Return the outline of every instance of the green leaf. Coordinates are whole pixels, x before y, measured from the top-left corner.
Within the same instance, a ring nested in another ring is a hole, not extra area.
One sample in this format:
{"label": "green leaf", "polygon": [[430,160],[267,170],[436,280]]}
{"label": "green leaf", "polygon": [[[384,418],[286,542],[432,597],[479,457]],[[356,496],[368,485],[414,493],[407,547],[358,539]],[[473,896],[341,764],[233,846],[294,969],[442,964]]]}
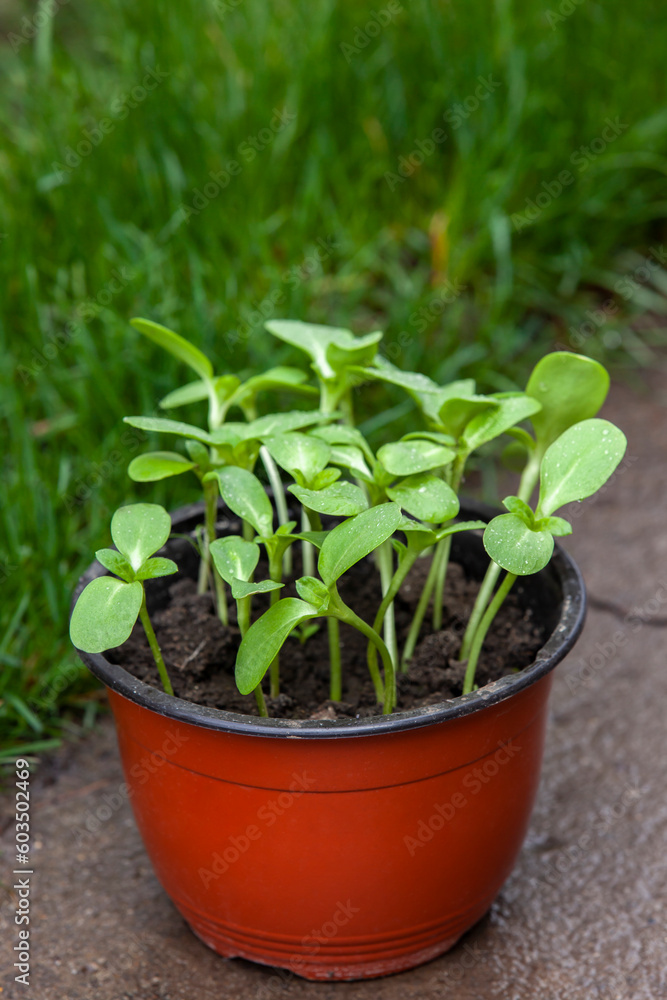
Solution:
{"label": "green leaf", "polygon": [[210,551],[216,568],[221,578],[227,583],[231,585],[233,580],[250,581],[260,557],[260,547],[254,542],[245,540],[239,536],[227,536],[213,541],[210,545]]}
{"label": "green leaf", "polygon": [[108,548],[102,548],[95,553],[96,558],[101,565],[108,570],[127,582],[131,582],[135,577],[135,573],[127,560],[121,553],[114,549]]}
{"label": "green leaf", "polygon": [[180,421],[176,421],[166,418],[133,416],[123,418],[124,422],[132,426],[148,431],[174,434],[183,437],[193,439],[208,445],[215,443],[211,435],[198,427]]}
{"label": "green leaf", "polygon": [[[420,552],[436,543],[438,539],[436,532],[420,522],[404,516],[396,529],[405,533],[407,541],[407,548],[413,552]],[[396,546],[396,539],[392,538],[392,543],[398,552],[401,550]]]}
{"label": "green leaf", "polygon": [[515,438],[517,446],[521,448],[524,458],[526,453],[531,453],[535,447],[535,439],[523,428],[514,426],[506,430],[507,435]]}
{"label": "green leaf", "polygon": [[307,395],[318,395],[316,387],[305,384],[308,378],[307,373],[297,368],[285,366],[277,366],[250,378],[243,383],[235,394],[234,402],[241,404],[249,399],[254,399],[260,391],[286,389]]}
{"label": "green leaf", "polygon": [[299,595],[302,599],[311,604],[321,613],[326,612],[329,606],[330,600],[330,594],[328,589],[323,582],[314,577],[304,576],[296,581],[296,588]]}
{"label": "green leaf", "polygon": [[433,475],[421,474],[403,480],[391,488],[387,488],[387,495],[410,514],[428,523],[439,524],[456,516],[459,511],[459,501],[453,489],[441,479]]}
{"label": "green leaf", "polygon": [[342,424],[330,424],[328,425],[314,428],[310,433],[331,445],[337,445],[352,446],[361,450],[368,462],[373,463],[374,455],[364,436],[358,429]]}
{"label": "green leaf", "polygon": [[138,581],[127,583],[108,576],[104,576],[91,581],[79,596],[70,621],[70,637],[75,647],[91,654],[98,653],[120,645],[125,642],[130,635],[139,614],[143,598],[143,586]]}
{"label": "green leaf", "polygon": [[289,521],[278,526],[275,533],[276,536],[289,535],[292,533],[297,524],[297,521]]}
{"label": "green leaf", "polygon": [[566,536],[572,534],[572,525],[566,519],[553,516],[538,519],[535,525],[538,530],[548,530],[553,536]]}
{"label": "green leaf", "polygon": [[241,468],[232,466],[210,472],[207,477],[215,475],[218,480],[220,493],[227,506],[238,516],[252,525],[258,535],[268,536],[273,534],[273,508],[265,490],[261,483],[253,473]]}
{"label": "green leaf", "polygon": [[531,418],[542,451],[572,425],[595,416],[604,402],[609,388],[609,375],[599,363],[588,357],[567,352],[553,352],[541,359],[534,368],[526,387],[526,393],[542,403],[542,409]]}
{"label": "green leaf", "polygon": [[292,536],[296,540],[301,540],[306,541],[313,545],[320,550],[329,532],[324,530],[322,531],[303,531]]}
{"label": "green leaf", "polygon": [[540,489],[537,516],[549,515],[562,506],[570,502],[583,499],[595,493],[610,477],[623,457],[627,444],[625,436],[617,427],[605,420],[595,418],[582,421],[569,428],[545,451],[540,470]]}
{"label": "green leaf", "polygon": [[370,378],[399,386],[411,394],[424,393],[437,393],[441,387],[427,376],[421,373],[404,371],[395,366],[382,355],[376,355],[373,366],[353,371],[366,378]]}
{"label": "green leaf", "polygon": [[111,534],[116,547],[127,558],[135,573],[141,568],[146,560],[165,544],[171,532],[171,520],[165,508],[155,504],[139,503],[121,507],[114,513],[111,523]]}
{"label": "green leaf", "polygon": [[343,481],[335,483],[327,488],[317,491],[304,488],[297,485],[293,485],[287,488],[305,507],[322,514],[345,517],[355,515],[368,508],[368,502],[364,493],[359,487],[351,483]]}
{"label": "green leaf", "polygon": [[468,424],[478,415],[484,411],[491,409],[496,409],[498,405],[493,397],[473,394],[469,396],[461,396],[446,399],[438,410],[438,421],[447,433],[451,434],[456,438],[460,437]]}
{"label": "green leaf", "polygon": [[530,529],[535,526],[535,519],[533,511],[527,503],[517,496],[508,496],[502,501],[505,508],[510,512],[520,517]]}
{"label": "green leaf", "polygon": [[158,405],[163,409],[170,409],[175,408],[204,400],[209,398],[209,385],[200,379],[177,388],[169,393],[159,401]]}
{"label": "green leaf", "polygon": [[334,342],[330,343],[326,350],[326,361],[335,372],[339,373],[349,368],[353,365],[360,369],[363,378],[367,366],[372,362],[377,353],[377,346],[382,338],[382,333],[378,331],[357,338],[350,334],[351,342],[346,343]]}
{"label": "green leaf", "polygon": [[349,471],[356,477],[364,481],[371,483],[374,481],[372,472],[366,463],[363,452],[357,447],[345,445],[331,445],[331,455],[329,460],[332,464],[341,466]]}
{"label": "green leaf", "polygon": [[540,408],[540,403],[535,399],[523,393],[498,393],[489,398],[496,400],[497,406],[480,413],[469,422],[463,431],[462,438],[466,449],[469,453],[506,432],[516,424],[537,413]]}
{"label": "green leaf", "polygon": [[178,567],[176,563],[170,559],[162,557],[156,557],[148,559],[137,573],[137,580],[144,580],[167,576],[178,572]]}
{"label": "green leaf", "polygon": [[336,481],[340,479],[341,473],[340,469],[331,467],[327,467],[316,475],[311,481],[311,489],[314,491],[320,491],[328,488],[333,485]]}
{"label": "green leaf", "polygon": [[476,520],[478,521],[458,522],[445,526],[436,532],[437,539],[440,540],[449,535],[463,531],[472,530],[481,530],[486,528],[487,522]]}
{"label": "green leaf", "polygon": [[[159,406],[164,409],[170,409],[208,399],[211,384],[201,380],[197,380],[176,389],[160,400]],[[221,404],[229,401],[241,384],[240,380],[236,375],[217,376],[212,383],[217,397]]]}
{"label": "green leaf", "polygon": [[330,447],[324,442],[316,437],[298,433],[272,435],[263,438],[263,443],[277,464],[297,480],[301,479],[305,483],[310,483],[316,475],[327,466],[331,453]]}
{"label": "green leaf", "polygon": [[475,397],[475,383],[473,379],[464,379],[455,381],[443,386],[436,386],[435,390],[414,393],[415,398],[425,416],[432,422],[436,424],[440,422],[439,413],[445,402],[452,399]]}
{"label": "green leaf", "polygon": [[200,473],[204,473],[210,469],[211,464],[209,452],[205,445],[198,441],[192,440],[185,440],[185,447],[193,463],[198,466]]}
{"label": "green leaf", "polygon": [[401,441],[420,440],[425,440],[446,446],[456,446],[456,439],[451,435],[440,432],[424,430],[409,433],[402,436]]}
{"label": "green leaf", "polygon": [[130,322],[135,329],[168,351],[174,356],[188,365],[204,380],[209,380],[213,378],[213,367],[208,358],[197,348],[184,338],[165,327],[152,321],[140,318],[133,318]]}
{"label": "green leaf", "polygon": [[483,538],[484,546],[489,556],[504,569],[513,574],[523,576],[533,574],[544,568],[550,560],[554,546],[553,538],[550,532],[530,530],[522,518],[509,512],[495,518],[487,525]]}
{"label": "green leaf", "polygon": [[[332,419],[333,415],[324,414],[319,411],[289,411],[284,413],[269,414],[245,424],[239,423],[232,425],[240,440],[255,439],[259,440],[271,435],[285,434],[294,431]],[[226,428],[224,427],[212,433],[215,440],[225,441]]]}
{"label": "green leaf", "polygon": [[250,626],[241,643],[236,660],[236,681],[239,691],[243,694],[249,694],[260,682],[291,631],[301,623],[318,615],[317,609],[312,605],[297,598],[285,598],[278,601]]}
{"label": "green leaf", "polygon": [[382,337],[382,333],[374,333],[358,338],[346,329],[288,320],[271,320],[265,324],[266,329],[276,337],[304,351],[313,360],[313,366],[321,378],[327,380],[334,379],[341,368],[357,362],[364,363],[370,352],[371,359],[375,354],[376,346]]}
{"label": "green leaf", "polygon": [[326,585],[330,586],[337,580],[353,565],[375,550],[395,532],[402,517],[400,507],[394,503],[387,503],[369,509],[339,524],[328,533],[320,551],[318,562],[318,569],[320,576]]}
{"label": "green leaf", "polygon": [[274,591],[282,588],[285,584],[269,580],[251,582],[238,579],[232,579],[227,583],[230,583],[233,599],[240,600],[256,594]]}
{"label": "green leaf", "polygon": [[456,454],[452,449],[424,440],[401,441],[384,445],[378,450],[378,459],[385,470],[389,473],[396,476],[407,476],[417,474],[445,466],[452,462]]}
{"label": "green leaf", "polygon": [[133,459],[128,467],[128,473],[131,479],[137,482],[152,482],[178,475],[191,470],[195,467],[195,463],[175,452],[157,451],[138,456]]}

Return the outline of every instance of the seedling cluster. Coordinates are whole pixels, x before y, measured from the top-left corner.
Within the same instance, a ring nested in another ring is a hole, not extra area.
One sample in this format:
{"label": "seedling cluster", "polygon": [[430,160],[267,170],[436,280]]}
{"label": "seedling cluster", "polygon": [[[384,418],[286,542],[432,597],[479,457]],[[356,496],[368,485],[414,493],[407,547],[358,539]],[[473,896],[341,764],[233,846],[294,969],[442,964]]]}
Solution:
{"label": "seedling cluster", "polygon": [[[535,366],[524,392],[478,393],[471,378],[439,385],[423,374],[400,371],[378,353],[381,332],[356,337],[348,330],[291,321],[269,321],[267,331],[308,355],[316,384],[300,368],[276,367],[244,381],[232,374],[216,375],[209,358],[178,334],[148,320],[133,320],[134,327],[192,369],[198,378],[172,392],[160,402],[165,411],[206,400],[209,412],[205,428],[167,418],[126,416],[130,425],[181,440],[185,451],[156,451],[134,458],[127,471],[136,482],[152,482],[184,474],[195,474],[201,486],[205,516],[195,538],[201,555],[199,589],[212,591],[221,621],[229,623],[229,600],[235,601],[241,642],[235,666],[237,687],[245,695],[254,691],[260,713],[266,715],[265,676],[271,697],[280,694],[280,657],[284,642],[293,633],[304,643],[326,618],[329,639],[331,700],[341,700],[344,682],[338,623],[356,627],[367,639],[367,663],[378,701],[386,714],[397,706],[396,674],[407,671],[425,617],[432,603],[433,629],[440,629],[452,534],[480,530],[490,562],[469,618],[459,657],[466,665],[464,695],[474,691],[476,669],[489,628],[516,579],[543,570],[552,556],[555,536],[571,534],[571,524],[555,513],[567,504],[591,496],[607,481],[623,457],[627,441],[619,429],[597,415],[609,388],[606,370],[593,359],[566,352],[549,353]],[[95,578],[80,595],[71,619],[71,638],[77,647],[93,654],[123,643],[140,617],[166,691],[174,693],[145,607],[144,580],[178,571],[174,561],[154,554],[166,543],[170,532],[170,515],[156,504],[122,506],[113,516],[110,533],[117,548],[97,551],[97,559],[112,575]],[[506,435],[510,438],[504,457],[521,474],[516,494],[503,499],[506,511],[489,522],[459,520],[459,492],[471,454]],[[400,386],[412,399],[420,415],[419,428],[374,450],[355,424],[353,399],[360,386],[373,380]],[[342,600],[338,586],[343,575],[369,556],[376,562],[382,597],[372,624]],[[403,649],[398,648],[392,602],[417,559],[430,556],[430,567]],[[259,396],[267,390],[289,391],[315,406],[259,416]],[[241,534],[216,538],[218,498],[241,520]],[[300,545],[303,575],[294,582],[298,597],[280,594],[292,575],[294,544]],[[268,593],[270,606],[263,614],[253,615],[253,597]],[[259,563],[268,567],[267,579],[255,579]],[[539,486],[535,508],[530,502]]]}

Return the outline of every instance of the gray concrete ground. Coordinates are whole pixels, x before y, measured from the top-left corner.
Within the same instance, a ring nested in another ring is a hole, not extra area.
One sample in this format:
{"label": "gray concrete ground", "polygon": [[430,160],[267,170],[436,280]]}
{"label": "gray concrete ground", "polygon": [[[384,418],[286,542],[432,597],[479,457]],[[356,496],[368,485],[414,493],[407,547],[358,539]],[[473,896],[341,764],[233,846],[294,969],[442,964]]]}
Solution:
{"label": "gray concrete ground", "polygon": [[[31,946],[33,953],[30,987],[14,984],[9,955],[17,933],[13,921],[16,902],[11,886],[13,824],[4,830],[1,880],[2,1000],[26,997],[53,1000],[250,1000],[269,997],[374,1000],[455,998],[459,1000],[654,1000],[667,995],[667,932],[664,918],[667,893],[667,800],[664,739],[667,698],[665,647],[667,615],[667,423],[667,378],[654,374],[648,396],[617,385],[605,413],[623,426],[629,437],[628,456],[608,491],[574,511],[575,535],[568,543],[587,578],[592,605],[585,632],[574,652],[557,670],[542,785],[530,832],[516,868],[488,915],[447,955],[419,969],[382,980],[345,984],[314,984],[240,960],[222,960],[192,935],[155,880],[126,802],[112,798],[122,781],[112,727],[107,719],[86,742],[65,748],[33,779],[35,868]],[[111,816],[86,843],[78,847],[75,833],[100,807],[115,803]]]}

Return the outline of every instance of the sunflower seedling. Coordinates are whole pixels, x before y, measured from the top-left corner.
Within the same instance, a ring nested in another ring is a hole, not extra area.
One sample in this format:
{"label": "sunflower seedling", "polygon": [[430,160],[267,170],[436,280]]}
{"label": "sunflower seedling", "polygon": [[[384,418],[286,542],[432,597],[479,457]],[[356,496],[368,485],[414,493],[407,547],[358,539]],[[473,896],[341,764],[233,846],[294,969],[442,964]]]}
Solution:
{"label": "sunflower seedling", "polygon": [[111,535],[117,549],[105,548],[96,551],[97,561],[116,576],[101,576],[90,582],[79,596],[70,621],[70,637],[77,648],[89,653],[98,653],[120,645],[128,639],[138,618],[142,623],[165,691],[173,696],[173,690],[159,646],[147,611],[144,581],[177,573],[177,565],[171,559],[153,556],[168,540],[171,530],[171,519],[165,509],[158,505],[141,503],[123,506],[114,513],[111,523]]}
{"label": "sunflower seedling", "polygon": [[623,457],[626,447],[626,439],[622,432],[607,420],[589,419],[574,424],[565,431],[545,450],[539,470],[540,488],[537,506],[535,511],[519,496],[509,496],[503,502],[508,512],[495,517],[486,527],[483,541],[488,555],[506,574],[472,634],[463,689],[464,694],[472,692],[477,662],[486,634],[505,598],[518,576],[528,576],[544,568],[552,557],[555,536],[569,535],[572,530],[570,523],[563,518],[554,516],[554,512],[566,504],[585,499],[600,489],[613,473]]}

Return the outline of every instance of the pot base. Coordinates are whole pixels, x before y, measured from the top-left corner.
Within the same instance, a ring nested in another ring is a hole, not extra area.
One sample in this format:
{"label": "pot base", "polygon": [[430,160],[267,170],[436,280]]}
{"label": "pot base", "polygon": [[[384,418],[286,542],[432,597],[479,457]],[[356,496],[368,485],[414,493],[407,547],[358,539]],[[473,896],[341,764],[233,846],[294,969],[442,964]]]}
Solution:
{"label": "pot base", "polygon": [[375,941],[367,939],[338,938],[319,946],[314,938],[296,939],[285,935],[282,940],[261,938],[241,928],[224,927],[202,917],[183,904],[175,904],[193,932],[203,943],[225,958],[239,958],[285,971],[279,973],[281,980],[294,976],[313,981],[348,981],[378,978],[408,970],[433,960],[453,948],[465,932],[484,915],[476,912],[472,918],[467,914],[459,919],[457,933],[443,939],[435,929],[416,929],[412,936],[402,933],[391,938],[380,934]]}

